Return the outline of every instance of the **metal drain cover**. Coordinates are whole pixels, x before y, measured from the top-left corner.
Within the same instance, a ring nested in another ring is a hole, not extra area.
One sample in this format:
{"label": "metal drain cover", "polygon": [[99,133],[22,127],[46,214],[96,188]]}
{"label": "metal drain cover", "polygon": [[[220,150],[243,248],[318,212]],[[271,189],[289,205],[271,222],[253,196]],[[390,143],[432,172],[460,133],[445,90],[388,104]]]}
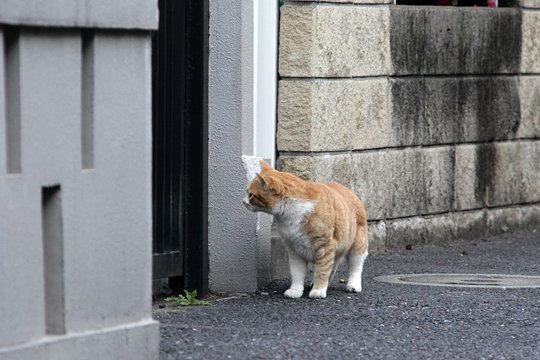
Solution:
{"label": "metal drain cover", "polygon": [[509,275],[489,274],[408,274],[404,275],[388,275],[375,277],[375,280],[383,282],[398,284],[422,285],[433,286],[460,287],[491,288],[540,288],[540,276]]}

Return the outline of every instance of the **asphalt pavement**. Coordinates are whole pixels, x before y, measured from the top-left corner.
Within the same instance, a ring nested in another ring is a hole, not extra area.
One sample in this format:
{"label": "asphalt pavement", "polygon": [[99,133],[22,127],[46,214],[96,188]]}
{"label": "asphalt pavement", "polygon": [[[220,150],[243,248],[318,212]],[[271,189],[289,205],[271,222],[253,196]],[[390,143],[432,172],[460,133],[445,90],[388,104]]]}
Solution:
{"label": "asphalt pavement", "polygon": [[344,291],[345,285],[339,281],[344,275],[345,265],[335,278],[324,300],[307,299],[307,290],[303,298],[296,300],[283,298],[282,294],[288,285],[288,281],[276,281],[268,288],[254,294],[209,298],[210,305],[176,309],[169,307],[155,310],[154,317],[161,322],[161,359],[540,359],[540,288],[522,289],[440,287],[382,283],[372,279],[378,275],[420,273],[476,273],[522,275],[540,275],[540,229],[436,247],[428,247],[371,255],[367,259],[364,270],[363,293],[351,294]]}

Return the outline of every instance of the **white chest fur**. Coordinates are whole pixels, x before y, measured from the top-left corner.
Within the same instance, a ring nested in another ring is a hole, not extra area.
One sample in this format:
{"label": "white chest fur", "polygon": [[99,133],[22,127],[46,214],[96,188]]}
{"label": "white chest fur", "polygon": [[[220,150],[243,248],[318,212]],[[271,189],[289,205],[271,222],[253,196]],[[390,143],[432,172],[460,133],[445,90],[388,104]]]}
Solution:
{"label": "white chest fur", "polygon": [[279,232],[287,247],[299,256],[307,261],[313,261],[313,251],[309,237],[305,233],[302,228],[302,222],[306,215],[310,213],[315,208],[315,202],[309,201],[304,201],[293,199],[287,199],[282,201],[276,206],[274,214],[276,219],[276,224]]}

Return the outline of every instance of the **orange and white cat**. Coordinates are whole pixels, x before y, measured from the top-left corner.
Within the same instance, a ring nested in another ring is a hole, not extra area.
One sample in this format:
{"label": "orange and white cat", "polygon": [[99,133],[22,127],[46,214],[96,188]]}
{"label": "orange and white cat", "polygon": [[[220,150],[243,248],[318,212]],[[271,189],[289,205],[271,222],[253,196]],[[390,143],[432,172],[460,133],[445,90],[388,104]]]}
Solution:
{"label": "orange and white cat", "polygon": [[367,219],[365,208],[353,191],[335,182],[321,183],[306,181],[294,175],[273,169],[265,161],[259,160],[260,172],[256,173],[248,185],[247,194],[243,201],[246,208],[254,212],[264,212],[274,215],[277,227],[287,249],[289,257],[291,287],[283,295],[289,298],[300,298],[303,294],[305,277],[309,263],[313,263],[313,287],[309,294],[309,298],[325,298],[329,283],[341,259],[346,258],[349,266],[349,271],[346,290],[350,292],[361,292],[362,288],[361,278],[364,262],[368,254]]}

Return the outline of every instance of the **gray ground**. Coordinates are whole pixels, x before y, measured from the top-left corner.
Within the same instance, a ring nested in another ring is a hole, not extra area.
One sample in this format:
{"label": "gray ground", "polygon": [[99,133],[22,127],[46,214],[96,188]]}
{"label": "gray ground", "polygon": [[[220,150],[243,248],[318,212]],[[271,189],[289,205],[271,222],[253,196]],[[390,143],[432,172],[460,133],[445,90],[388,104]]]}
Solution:
{"label": "gray ground", "polygon": [[483,289],[398,285],[376,282],[372,278],[379,275],[432,272],[487,273],[540,275],[540,231],[530,231],[439,247],[417,248],[400,252],[371,255],[366,262],[363,293],[357,295],[344,292],[344,286],[337,275],[325,300],[312,300],[305,297],[299,300],[283,299],[282,294],[288,282],[277,282],[264,292],[235,298],[211,298],[211,305],[173,312],[167,309],[156,311],[155,316],[161,323],[161,359],[322,359],[355,358],[378,359],[540,359],[540,289]]}

